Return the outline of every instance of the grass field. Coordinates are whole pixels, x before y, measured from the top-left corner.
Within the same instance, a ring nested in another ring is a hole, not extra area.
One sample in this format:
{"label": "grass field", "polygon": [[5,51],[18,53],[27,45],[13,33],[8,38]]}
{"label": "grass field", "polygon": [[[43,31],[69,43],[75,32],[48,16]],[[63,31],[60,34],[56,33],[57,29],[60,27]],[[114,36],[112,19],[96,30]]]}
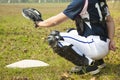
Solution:
{"label": "grass field", "polygon": [[[74,23],[70,20],[55,27],[49,28],[45,28],[37,29],[33,27],[33,23],[30,21],[25,19],[21,14],[21,13],[22,8],[29,7],[33,7],[39,10],[43,15],[43,19],[45,19],[58,13],[64,10],[64,9],[68,4],[69,3],[54,4],[50,3],[48,4],[0,4],[0,80],[59,80],[61,79],[61,75],[74,66],[73,64],[69,62],[55,54],[49,46],[46,40],[48,34],[53,30],[65,31],[67,29],[71,27],[75,27]],[[69,76],[73,78],[74,79],[66,79],[69,80],[89,80],[92,78],[96,78],[93,80],[120,80],[120,40],[120,6],[119,8],[120,2],[116,2],[118,3],[109,3],[109,7],[112,15],[114,19],[116,27],[115,26],[116,33],[115,31],[115,36],[116,46],[119,48],[114,52],[110,51],[109,55],[105,57],[105,61],[107,65],[106,68],[101,70],[100,74],[94,75],[95,76],[89,75],[77,75],[73,74]],[[12,63],[16,61],[22,60],[23,59],[32,59],[41,60],[46,62],[51,65],[48,67],[33,68],[25,69],[11,69],[4,67],[8,64]]]}

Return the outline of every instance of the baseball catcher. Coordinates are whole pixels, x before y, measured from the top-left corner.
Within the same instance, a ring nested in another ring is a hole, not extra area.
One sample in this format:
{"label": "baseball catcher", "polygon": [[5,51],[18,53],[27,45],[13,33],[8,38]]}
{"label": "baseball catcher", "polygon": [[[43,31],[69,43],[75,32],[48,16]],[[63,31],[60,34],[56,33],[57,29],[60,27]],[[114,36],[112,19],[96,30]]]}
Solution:
{"label": "baseball catcher", "polygon": [[60,56],[71,62],[76,65],[76,66],[71,69],[71,72],[76,73],[83,74],[85,73],[96,74],[100,72],[100,69],[98,68],[102,68],[105,67],[105,63],[104,63],[103,59],[109,52],[109,50],[111,50],[115,51],[116,47],[115,48],[115,43],[113,39],[114,37],[114,22],[109,12],[106,0],[72,0],[72,1],[64,11],[58,14],[43,21],[41,17],[41,13],[35,9],[32,8],[28,9],[23,9],[23,15],[28,18],[32,20],[36,25],[36,27],[51,27],[59,24],[66,21],[66,20],[70,19],[76,22],[76,29],[71,29],[67,30],[67,32],[52,31],[48,37],[48,40],[49,44],[54,51]]}

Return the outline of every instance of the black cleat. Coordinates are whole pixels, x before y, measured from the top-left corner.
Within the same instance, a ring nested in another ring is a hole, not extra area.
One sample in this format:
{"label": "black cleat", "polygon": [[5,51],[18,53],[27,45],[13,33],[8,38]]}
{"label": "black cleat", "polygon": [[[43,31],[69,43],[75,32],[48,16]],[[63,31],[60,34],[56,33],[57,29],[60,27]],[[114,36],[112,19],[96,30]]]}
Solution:
{"label": "black cleat", "polygon": [[80,66],[76,66],[71,69],[70,73],[74,73],[80,75],[85,74],[89,74],[94,75],[99,73],[100,72],[99,68],[95,65],[91,66],[83,66],[85,67]]}
{"label": "black cleat", "polygon": [[81,69],[77,74],[87,74],[88,73],[92,75],[98,74],[100,71],[98,67],[94,65],[92,66],[88,66],[82,67],[82,71]]}
{"label": "black cleat", "polygon": [[94,64],[94,65],[98,66],[98,68],[102,69],[103,68],[107,65],[105,64],[103,59],[99,59],[101,60],[96,60]]}

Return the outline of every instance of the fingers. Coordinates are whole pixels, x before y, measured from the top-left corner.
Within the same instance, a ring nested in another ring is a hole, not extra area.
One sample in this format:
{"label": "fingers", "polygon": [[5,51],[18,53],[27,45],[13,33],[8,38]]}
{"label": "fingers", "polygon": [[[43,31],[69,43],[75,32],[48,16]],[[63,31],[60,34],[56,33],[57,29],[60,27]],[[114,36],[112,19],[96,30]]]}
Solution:
{"label": "fingers", "polygon": [[110,50],[115,51],[116,51],[116,47],[114,46],[110,46]]}

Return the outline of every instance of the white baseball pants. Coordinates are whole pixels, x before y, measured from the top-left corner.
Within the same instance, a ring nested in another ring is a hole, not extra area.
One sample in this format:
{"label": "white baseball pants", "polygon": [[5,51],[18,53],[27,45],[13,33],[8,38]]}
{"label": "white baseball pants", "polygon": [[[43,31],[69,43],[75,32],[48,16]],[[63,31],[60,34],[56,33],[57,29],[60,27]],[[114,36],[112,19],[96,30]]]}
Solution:
{"label": "white baseball pants", "polygon": [[63,46],[72,44],[73,46],[73,48],[78,54],[82,56],[84,53],[85,56],[94,60],[98,60],[101,59],[107,55],[109,50],[109,41],[110,41],[108,38],[106,42],[100,39],[100,37],[98,36],[90,35],[92,36],[85,37],[78,35],[78,34],[76,30],[71,30],[71,31],[67,33],[65,32],[61,32],[60,35],[61,36],[64,38],[64,41],[59,41],[59,43]]}

